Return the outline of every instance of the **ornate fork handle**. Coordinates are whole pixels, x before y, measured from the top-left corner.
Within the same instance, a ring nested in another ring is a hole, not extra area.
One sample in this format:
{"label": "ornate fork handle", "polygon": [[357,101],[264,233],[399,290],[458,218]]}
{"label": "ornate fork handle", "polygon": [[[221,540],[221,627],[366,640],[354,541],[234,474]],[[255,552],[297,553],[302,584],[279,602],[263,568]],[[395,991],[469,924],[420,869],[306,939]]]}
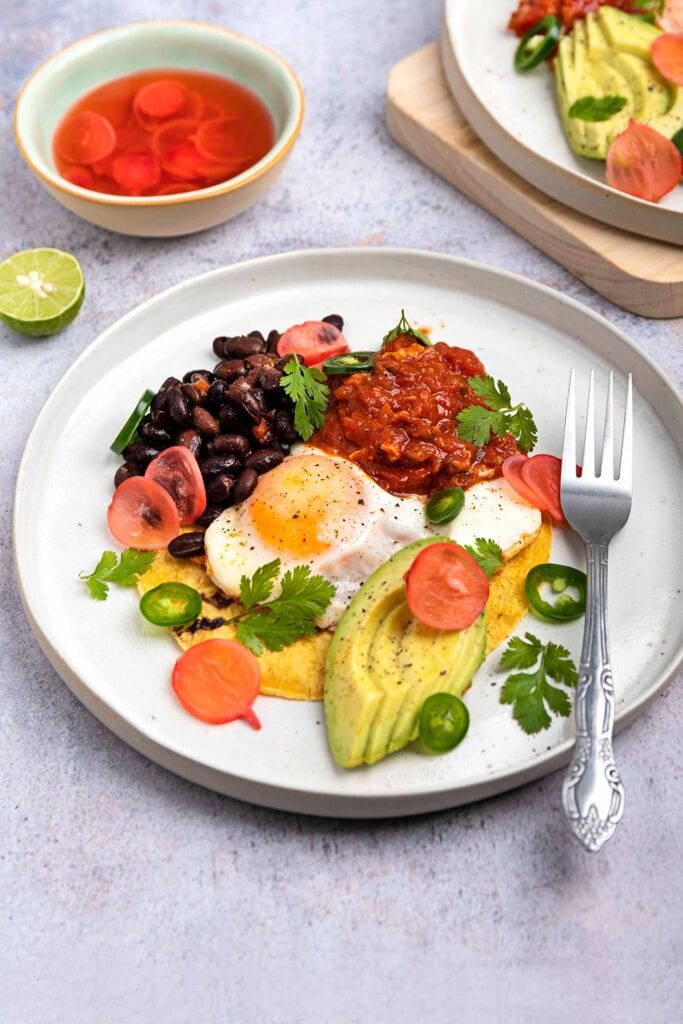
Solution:
{"label": "ornate fork handle", "polygon": [[606,617],[607,605],[608,542],[587,543],[587,611],[579,675],[575,701],[576,731],[577,735],[575,752],[563,784],[562,796],[564,811],[573,832],[590,851],[597,852],[612,835],[623,812],[624,792],[613,754],[612,736],[615,713],[615,700],[608,646]]}

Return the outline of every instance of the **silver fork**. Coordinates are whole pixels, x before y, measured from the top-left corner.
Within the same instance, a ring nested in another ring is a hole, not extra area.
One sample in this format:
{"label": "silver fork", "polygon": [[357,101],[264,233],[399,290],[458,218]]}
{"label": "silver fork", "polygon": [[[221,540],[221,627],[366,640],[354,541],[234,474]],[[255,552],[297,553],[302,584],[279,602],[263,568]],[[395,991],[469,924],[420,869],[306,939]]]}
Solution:
{"label": "silver fork", "polygon": [[576,743],[573,758],[563,783],[562,802],[565,815],[574,834],[589,851],[597,852],[613,834],[623,812],[624,792],[613,752],[612,739],[615,711],[615,698],[607,635],[607,606],[608,550],[611,539],[625,525],[631,509],[632,467],[632,380],[629,374],[618,477],[614,472],[613,376],[610,372],[600,471],[595,467],[594,374],[590,376],[582,475],[576,475],[575,372],[571,370],[564,435],[561,486],[561,501],[565,517],[585,542],[587,563],[587,605],[580,665],[575,701]]}

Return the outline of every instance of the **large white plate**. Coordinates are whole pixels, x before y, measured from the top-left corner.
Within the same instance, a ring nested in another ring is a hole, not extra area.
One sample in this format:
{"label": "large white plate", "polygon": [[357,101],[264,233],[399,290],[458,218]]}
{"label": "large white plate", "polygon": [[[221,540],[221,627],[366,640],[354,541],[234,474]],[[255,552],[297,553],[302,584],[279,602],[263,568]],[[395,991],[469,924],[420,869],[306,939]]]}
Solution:
{"label": "large white plate", "polygon": [[589,216],[632,232],[683,246],[683,187],[676,188],[658,204],[649,203],[613,189],[606,184],[604,162],[577,157],[572,151],[563,132],[554,94],[554,79],[544,65],[527,74],[517,73],[512,65],[517,39],[506,27],[517,0],[446,0],[442,52],[445,74],[457,102],[473,128],[490,149],[508,166],[549,196]]}
{"label": "large white plate", "polygon": [[[214,271],[167,291],[127,315],[93,342],[64,377],[42,410],[26,447],[18,479],[15,512],[15,551],[19,585],[31,626],[49,659],[80,700],[121,738],[157,762],[194,781],[245,800],[295,811],[350,817],[410,814],[451,806],[500,791],[549,772],[568,760],[573,723],[563,720],[535,739],[524,735],[498,700],[500,679],[495,655],[479,670],[468,698],[473,725],[463,744],[449,756],[431,759],[406,750],[372,768],[347,772],[336,769],[327,751],[322,706],[259,697],[260,733],[240,722],[221,727],[207,726],[187,715],[172,695],[168,678],[178,651],[169,636],[144,622],[133,592],[113,588],[106,605],[91,600],[77,573],[94,565],[101,551],[111,544],[104,520],[117,461],[107,446],[144,387],[158,386],[167,375],[215,362],[209,350],[213,336],[286,325],[335,312],[343,314],[350,343],[363,350],[375,345],[405,307],[413,321],[434,326],[434,338],[475,349],[487,366],[533,409],[540,432],[539,450],[558,452],[569,369],[576,366],[581,381],[594,366],[603,385],[608,368],[634,372],[638,390],[634,511],[628,526],[614,542],[610,617],[620,726],[628,722],[661,687],[681,658],[683,631],[680,607],[674,604],[681,577],[681,431],[679,399],[663,375],[628,339],[592,312],[544,287],[478,264],[418,251],[363,249],[317,251],[273,257]],[[582,624],[549,628],[536,621],[527,624],[539,635],[564,641],[577,656]],[[556,531],[553,559],[581,564],[581,547],[574,535]]]}

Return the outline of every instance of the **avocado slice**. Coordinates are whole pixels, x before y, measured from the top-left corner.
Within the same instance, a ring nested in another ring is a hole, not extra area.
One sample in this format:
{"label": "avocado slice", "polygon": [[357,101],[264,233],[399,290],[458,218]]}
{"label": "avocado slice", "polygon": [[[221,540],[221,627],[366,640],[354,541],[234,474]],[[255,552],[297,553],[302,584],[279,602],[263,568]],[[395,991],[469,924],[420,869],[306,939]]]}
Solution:
{"label": "avocado slice", "polygon": [[426,697],[436,692],[463,693],[483,659],[486,640],[485,612],[468,629],[452,632],[433,630],[415,621],[406,603],[404,576],[420,550],[431,543],[443,543],[443,537],[431,537],[412,543],[398,552],[369,578],[353,600],[337,627],[328,652],[325,677],[324,702],[329,745],[339,766],[350,768],[365,763],[372,764],[415,739],[419,730],[419,710]]}
{"label": "avocado slice", "polygon": [[[650,60],[650,46],[661,31],[643,20],[612,7],[604,6],[597,14],[591,13],[575,23],[572,32],[561,40],[555,66],[556,91],[564,128],[571,147],[579,155],[590,158],[605,159],[612,141],[627,128],[630,118],[648,124],[670,138],[683,124],[683,92],[664,80]],[[605,121],[591,122],[569,117],[569,111],[577,99],[586,97],[623,96],[627,102],[621,110]]]}

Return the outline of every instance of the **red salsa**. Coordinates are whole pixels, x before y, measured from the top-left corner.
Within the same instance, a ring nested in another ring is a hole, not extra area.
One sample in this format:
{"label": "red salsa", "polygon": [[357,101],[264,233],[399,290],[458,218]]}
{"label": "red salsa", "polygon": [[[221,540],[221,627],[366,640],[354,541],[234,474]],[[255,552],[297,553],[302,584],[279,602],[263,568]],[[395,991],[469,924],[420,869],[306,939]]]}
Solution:
{"label": "red salsa", "polygon": [[509,456],[520,453],[515,441],[509,434],[502,438],[494,437],[482,448],[458,438],[456,421],[459,412],[470,405],[486,405],[470,388],[467,378],[486,374],[483,365],[471,351],[441,343],[427,348],[410,336],[403,335],[386,344],[376,359],[374,371],[336,378],[330,375],[331,398],[324,425],[313,436],[311,443],[356,462],[381,486],[395,494],[430,494],[445,487],[458,486],[465,489],[479,481],[500,476],[502,462]]}
{"label": "red salsa", "polygon": [[159,196],[192,191],[214,185],[236,176],[260,160],[274,144],[274,123],[265,105],[253,91],[230,79],[208,73],[184,70],[164,69],[138,72],[111,81],[86,94],[73,105],[58,124],[53,140],[54,159],[59,173],[71,183],[100,192],[134,196]]}

